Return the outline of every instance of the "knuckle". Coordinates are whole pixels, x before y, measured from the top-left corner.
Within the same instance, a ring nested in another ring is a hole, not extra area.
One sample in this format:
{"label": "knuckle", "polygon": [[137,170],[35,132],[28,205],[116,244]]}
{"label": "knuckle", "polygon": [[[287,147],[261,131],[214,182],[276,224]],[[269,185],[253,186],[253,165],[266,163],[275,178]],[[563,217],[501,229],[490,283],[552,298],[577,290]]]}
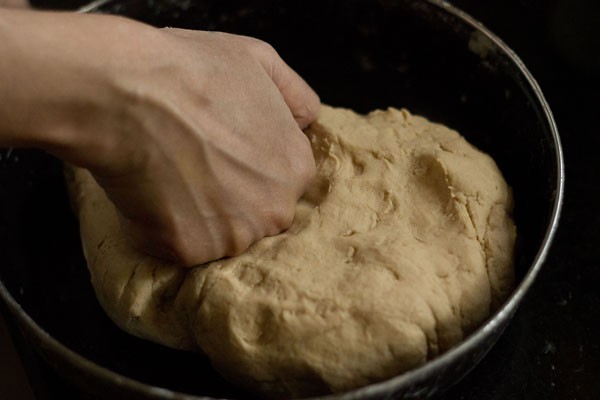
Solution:
{"label": "knuckle", "polygon": [[254,242],[253,238],[251,234],[248,230],[244,229],[238,229],[233,233],[230,248],[230,250],[227,255],[230,256],[235,256],[239,255],[249,248],[252,243]]}
{"label": "knuckle", "polygon": [[305,94],[304,98],[304,102],[301,106],[297,107],[294,111],[294,117],[300,129],[305,129],[318,118],[319,113],[321,105],[320,99],[318,95],[309,87]]}
{"label": "knuckle", "polygon": [[315,91],[311,89],[307,99],[306,110],[306,114],[305,116],[308,123],[309,124],[316,120],[319,114],[321,103],[320,97],[318,95]]}
{"label": "knuckle", "polygon": [[272,60],[278,58],[279,56],[277,52],[273,46],[267,42],[259,39],[248,37],[247,45],[250,51],[250,52],[254,54],[260,58],[268,60]]}
{"label": "knuckle", "polygon": [[316,177],[316,165],[309,139],[302,133],[298,146],[295,159],[292,160],[292,169],[297,177],[300,186],[304,189]]}
{"label": "knuckle", "polygon": [[202,257],[207,255],[199,254],[188,238],[189,236],[180,227],[171,223],[161,227],[155,226],[148,227],[144,226],[135,227],[135,234],[131,236],[138,247],[143,251],[151,255],[172,263],[187,267],[194,266],[206,261]]}
{"label": "knuckle", "polygon": [[[311,183],[315,178],[317,173],[316,168],[315,160],[311,157],[308,161],[302,164],[302,169],[298,172],[300,173],[300,177],[305,186]],[[312,157],[312,152],[311,155]]]}
{"label": "knuckle", "polygon": [[201,261],[195,251],[188,245],[188,241],[178,235],[174,235],[159,244],[159,248],[167,259],[185,267],[196,265],[201,262]]}
{"label": "knuckle", "polygon": [[268,54],[272,55],[277,54],[277,53],[273,46],[267,42],[259,39],[253,38],[252,43],[252,45],[256,51],[259,51]]}
{"label": "knuckle", "polygon": [[295,210],[295,201],[290,202],[284,202],[274,205],[271,210],[268,218],[271,222],[271,226],[268,232],[269,235],[273,235],[277,234],[286,229],[292,224],[294,218]]}

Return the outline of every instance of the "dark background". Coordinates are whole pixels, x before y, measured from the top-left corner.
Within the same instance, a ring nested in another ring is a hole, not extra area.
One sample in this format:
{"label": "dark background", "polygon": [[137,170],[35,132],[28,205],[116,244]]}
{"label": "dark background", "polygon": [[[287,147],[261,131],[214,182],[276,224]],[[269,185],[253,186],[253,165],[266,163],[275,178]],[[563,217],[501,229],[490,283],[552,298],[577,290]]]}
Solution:
{"label": "dark background", "polygon": [[[466,378],[441,398],[447,400],[466,399],[597,399],[600,392],[600,297],[598,288],[600,281],[600,236],[598,228],[600,192],[597,172],[600,156],[595,155],[600,143],[598,133],[600,106],[600,2],[595,0],[456,0],[452,2],[481,21],[514,49],[537,79],[554,113],[562,139],[566,166],[566,194],[561,223],[552,249],[540,275],[504,335],[479,366]],[[51,8],[73,8],[83,2],[70,0],[35,0],[35,5]],[[11,375],[19,370],[10,368],[4,375],[8,385],[0,388],[0,398],[15,398],[18,389],[11,389]],[[5,357],[0,352],[0,365]],[[58,391],[55,398],[64,398]]]}

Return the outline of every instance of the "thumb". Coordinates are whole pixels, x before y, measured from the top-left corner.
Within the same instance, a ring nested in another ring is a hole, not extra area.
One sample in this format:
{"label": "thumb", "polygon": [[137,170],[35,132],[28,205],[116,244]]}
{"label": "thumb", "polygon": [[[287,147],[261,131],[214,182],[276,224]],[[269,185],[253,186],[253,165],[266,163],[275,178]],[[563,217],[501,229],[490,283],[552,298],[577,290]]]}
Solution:
{"label": "thumb", "polygon": [[320,106],[320,101],[319,97],[313,89],[291,68],[284,62],[272,46],[262,41],[258,41],[257,50],[259,58],[263,66],[281,93],[286,103],[298,125],[301,129],[305,128],[317,118]]}

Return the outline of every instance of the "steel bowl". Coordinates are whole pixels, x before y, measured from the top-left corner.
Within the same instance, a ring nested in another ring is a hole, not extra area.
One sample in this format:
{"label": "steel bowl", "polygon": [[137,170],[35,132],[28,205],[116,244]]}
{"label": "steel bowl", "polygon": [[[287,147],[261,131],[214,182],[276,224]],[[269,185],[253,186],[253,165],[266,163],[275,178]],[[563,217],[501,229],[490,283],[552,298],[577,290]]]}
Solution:
{"label": "steel bowl", "polygon": [[[364,112],[390,106],[403,107],[460,131],[473,144],[493,156],[513,189],[516,206],[514,216],[518,231],[516,255],[517,285],[507,301],[478,329],[457,346],[418,368],[388,380],[349,392],[326,396],[320,399],[423,399],[436,395],[458,381],[474,367],[501,335],[541,268],[558,224],[563,194],[564,167],[559,136],[551,112],[538,85],[519,58],[501,40],[468,15],[445,2],[431,0],[363,1],[281,1],[269,0],[241,1],[102,0],[84,10],[125,15],[154,25],[225,31],[254,36],[270,42],[287,62],[315,88],[323,102]],[[123,333],[107,318],[94,297],[79,240],[77,221],[70,211],[59,161],[39,151],[5,149],[0,155],[0,221],[0,246],[3,256],[0,265],[0,297],[16,335],[26,344],[20,348],[25,356],[41,357],[61,378],[90,398],[165,399],[252,398],[226,382],[213,370],[205,356],[170,350]],[[33,386],[44,384],[31,372]]]}

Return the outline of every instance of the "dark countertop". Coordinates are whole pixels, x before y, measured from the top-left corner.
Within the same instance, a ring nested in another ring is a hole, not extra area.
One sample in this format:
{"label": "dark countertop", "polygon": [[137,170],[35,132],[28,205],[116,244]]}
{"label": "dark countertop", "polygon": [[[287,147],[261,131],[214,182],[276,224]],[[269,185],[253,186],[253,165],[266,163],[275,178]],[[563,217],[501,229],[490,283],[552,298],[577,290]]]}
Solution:
{"label": "dark countertop", "polygon": [[[598,180],[599,157],[594,153],[600,144],[598,124],[594,120],[600,105],[600,3],[592,0],[454,0],[454,4],[462,8],[484,23],[518,53],[538,81],[554,113],[562,139],[566,165],[566,194],[561,223],[549,256],[537,280],[509,326],[497,344],[475,370],[441,398],[446,400],[467,399],[595,399],[600,391],[600,290],[600,215],[597,210],[600,199]],[[7,336],[0,328],[0,397],[11,399],[31,399],[31,394],[25,383]],[[65,393],[56,390],[55,398],[66,398]]]}

